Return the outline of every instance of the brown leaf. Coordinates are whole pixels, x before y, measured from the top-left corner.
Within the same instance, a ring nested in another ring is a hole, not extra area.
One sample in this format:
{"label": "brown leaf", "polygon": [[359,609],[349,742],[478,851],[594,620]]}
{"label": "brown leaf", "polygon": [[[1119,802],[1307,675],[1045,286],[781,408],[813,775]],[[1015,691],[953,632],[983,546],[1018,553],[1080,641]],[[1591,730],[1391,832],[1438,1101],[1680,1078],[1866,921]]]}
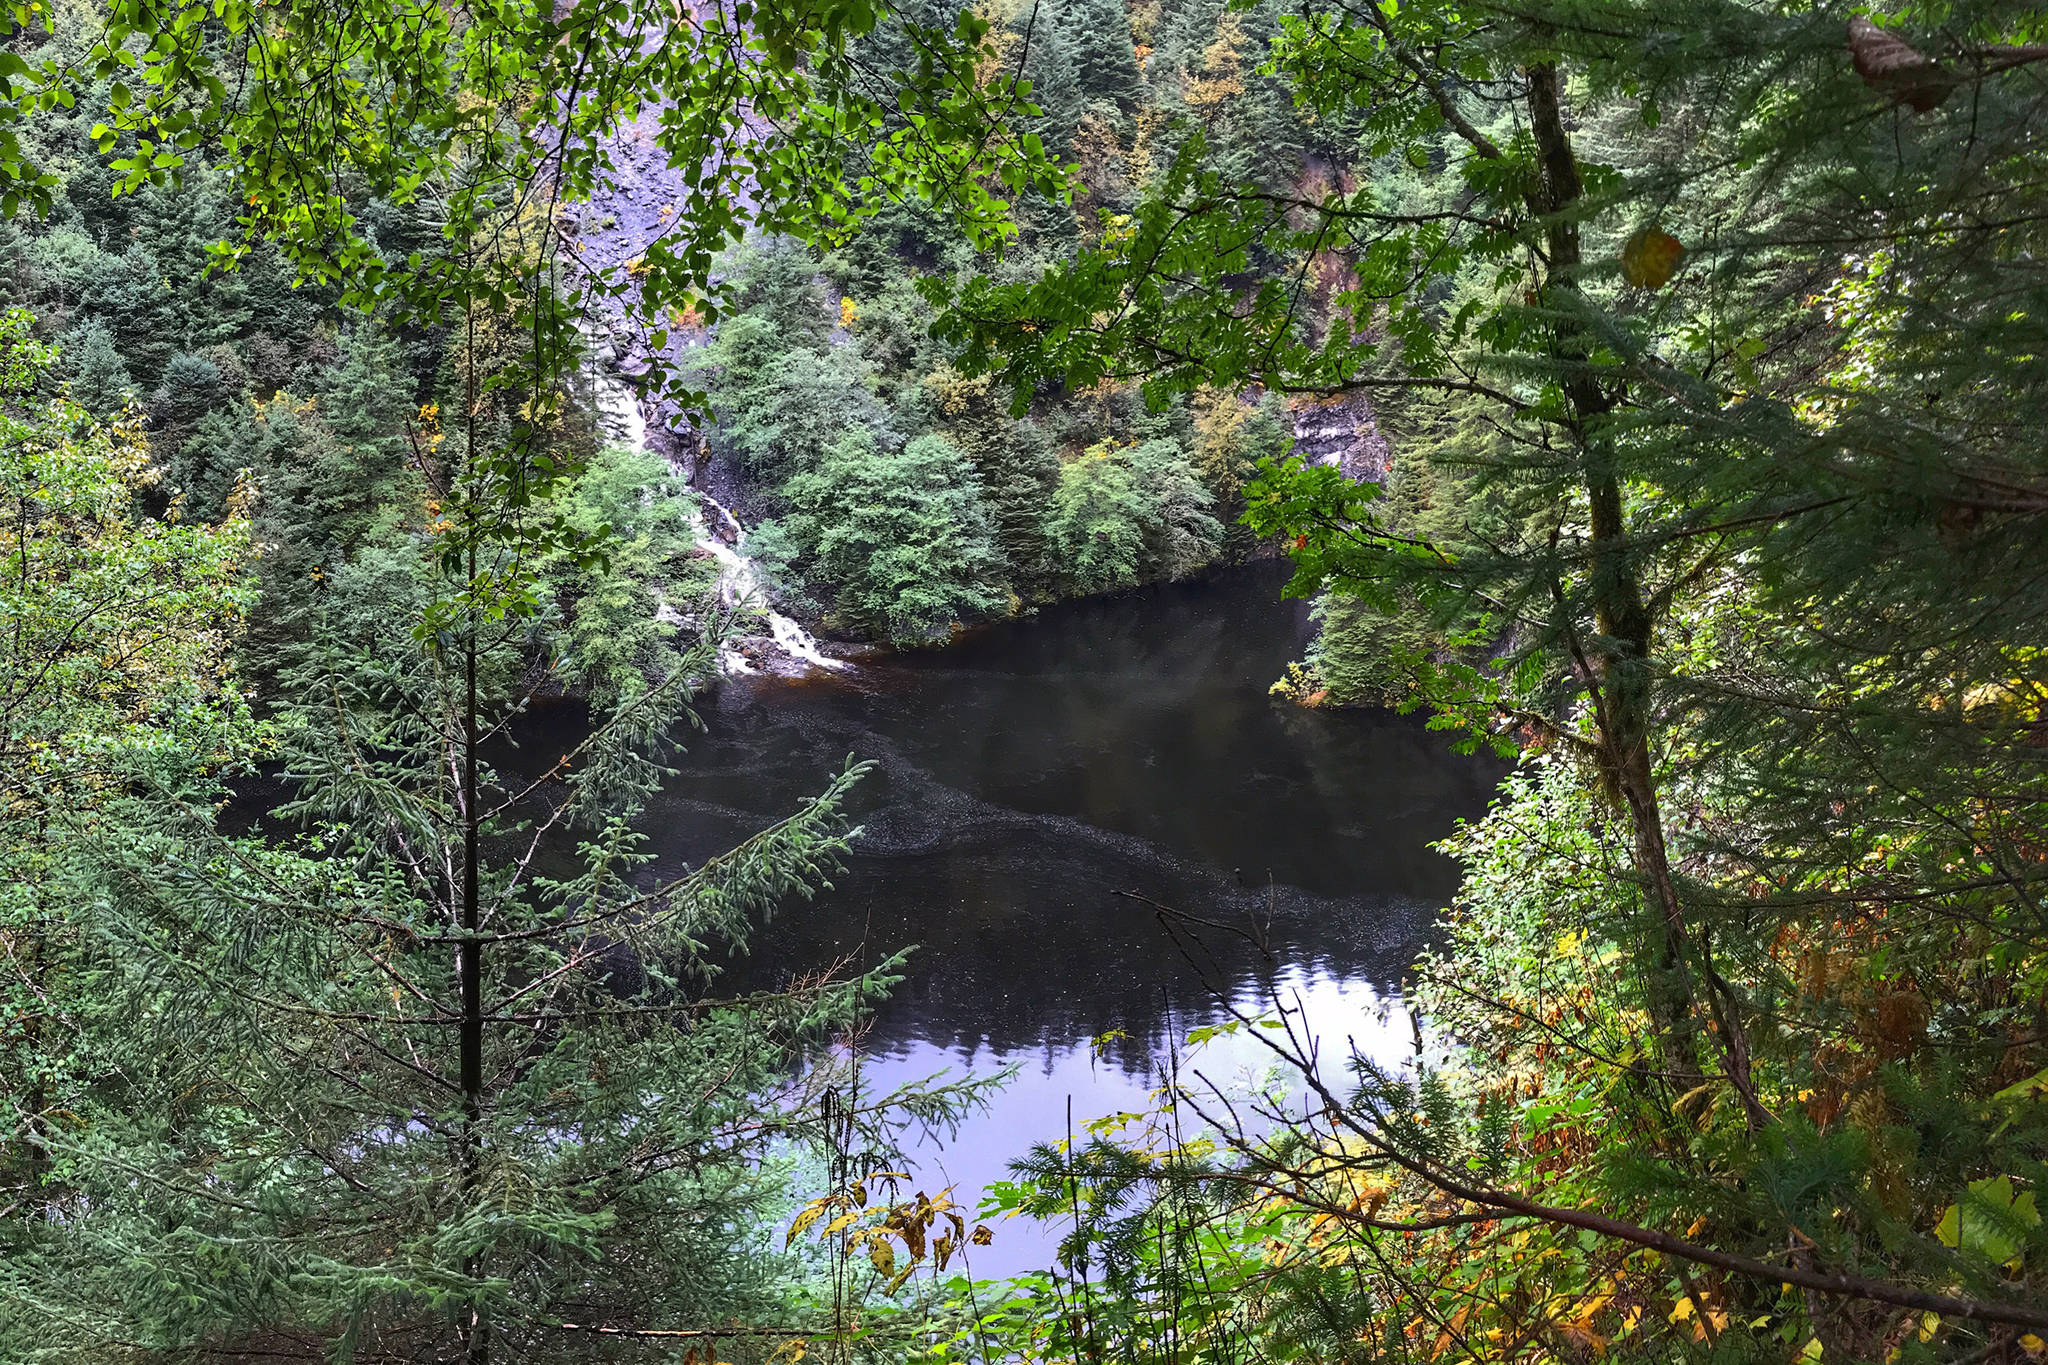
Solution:
{"label": "brown leaf", "polygon": [[1843,1108],[1845,1095],[1839,1086],[1826,1085],[1809,1093],[1805,1110],[1818,1128],[1825,1130]]}
{"label": "brown leaf", "polygon": [[1608,1345],[1607,1339],[1594,1330],[1589,1318],[1557,1324],[1558,1336],[1582,1359],[1605,1357]]}
{"label": "brown leaf", "polygon": [[1868,86],[1919,112],[1929,112],[1945,101],[1961,81],[1958,77],[1898,38],[1858,14],[1848,22],[1848,42],[1855,68]]}
{"label": "brown leaf", "polygon": [[1931,1010],[1925,998],[1917,991],[1903,990],[1880,995],[1876,1003],[1870,1029],[1880,1050],[1888,1057],[1895,1059],[1909,1055],[1924,1035],[1931,1020]]}

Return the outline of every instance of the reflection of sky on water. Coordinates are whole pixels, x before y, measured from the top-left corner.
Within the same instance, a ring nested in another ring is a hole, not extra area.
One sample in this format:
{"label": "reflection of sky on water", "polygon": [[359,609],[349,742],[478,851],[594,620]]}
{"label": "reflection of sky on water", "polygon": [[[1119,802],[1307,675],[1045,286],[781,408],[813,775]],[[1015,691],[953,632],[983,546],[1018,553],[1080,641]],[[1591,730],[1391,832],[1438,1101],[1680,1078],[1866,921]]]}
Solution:
{"label": "reflection of sky on water", "polygon": [[[911,1152],[912,1188],[933,1192],[950,1184],[958,1201],[971,1208],[991,1182],[1009,1179],[1009,1164],[1036,1143],[1058,1140],[1070,1131],[1086,1142],[1088,1121],[1121,1113],[1144,1113],[1155,1107],[1169,1067],[1178,1065],[1182,1087],[1195,1093],[1199,1107],[1220,1120],[1227,1111],[1208,1097],[1219,1093],[1238,1101],[1238,1114],[1251,1121],[1245,1098],[1279,1091],[1286,1103],[1299,1103],[1303,1091],[1296,1074],[1244,1026],[1187,1047],[1186,1035],[1198,1027],[1230,1022],[1230,1013],[1213,1006],[1177,1017],[1147,1038],[1126,1040],[1120,1057],[1086,1039],[1005,1051],[984,1043],[965,1050],[912,1039],[869,1053],[862,1064],[866,1082],[879,1090],[926,1079],[941,1072],[990,1074],[1014,1064],[1017,1073],[990,1108],[967,1116],[956,1133],[925,1138]],[[1275,975],[1278,996],[1303,1034],[1320,1040],[1318,1072],[1325,1084],[1341,1091],[1351,1083],[1348,1059],[1353,1052],[1398,1070],[1413,1056],[1414,1032],[1407,1011],[1367,980],[1337,977],[1315,967],[1289,966]],[[1008,1276],[1049,1263],[1061,1228],[1012,1219],[994,1224],[994,1245],[971,1250],[973,1271],[980,1276]],[[1235,992],[1230,1005],[1244,1016],[1275,1018],[1271,996],[1249,986]],[[1200,1123],[1194,1112],[1183,1112],[1190,1134]]]}

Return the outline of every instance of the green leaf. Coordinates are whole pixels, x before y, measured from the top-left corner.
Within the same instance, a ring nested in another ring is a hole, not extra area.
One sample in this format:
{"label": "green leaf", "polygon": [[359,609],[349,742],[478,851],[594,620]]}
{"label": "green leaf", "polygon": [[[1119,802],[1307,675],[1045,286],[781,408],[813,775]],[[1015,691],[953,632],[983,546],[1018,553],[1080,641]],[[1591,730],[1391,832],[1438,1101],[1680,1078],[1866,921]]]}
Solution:
{"label": "green leaf", "polygon": [[2041,1225],[2034,1191],[2016,1194],[2011,1177],[2003,1175],[1969,1183],[1965,1196],[1946,1210],[1935,1231],[1940,1242],[1967,1255],[1978,1256],[2002,1266],[2017,1264],[2027,1233]]}
{"label": "green leaf", "polygon": [[2039,1097],[2048,1098],[2048,1067],[2032,1076],[2004,1088],[1994,1094],[1992,1098],[1996,1103],[2017,1103],[2029,1097]]}

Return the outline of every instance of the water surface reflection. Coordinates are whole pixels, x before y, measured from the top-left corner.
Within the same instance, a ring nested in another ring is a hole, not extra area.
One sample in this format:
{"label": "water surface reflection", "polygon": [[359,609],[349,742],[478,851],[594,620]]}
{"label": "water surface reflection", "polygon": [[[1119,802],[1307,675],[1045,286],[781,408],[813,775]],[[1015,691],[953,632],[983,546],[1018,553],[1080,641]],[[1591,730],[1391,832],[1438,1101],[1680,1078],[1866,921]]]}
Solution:
{"label": "water surface reflection", "polygon": [[[851,754],[878,763],[853,803],[863,834],[835,889],[786,911],[764,931],[728,986],[771,985],[846,955],[864,963],[916,944],[911,972],[866,1040],[877,1079],[915,1078],[949,1067],[1019,1063],[1020,1078],[929,1165],[973,1189],[1031,1143],[1063,1133],[1070,1096],[1076,1120],[1140,1105],[1170,1039],[1220,1016],[1219,996],[1250,1002],[1274,970],[1325,1033],[1379,1049],[1406,1047],[1407,1023],[1382,1008],[1455,883],[1453,865],[1425,846],[1483,808],[1499,767],[1455,755],[1417,720],[1376,712],[1312,712],[1274,702],[1266,690],[1309,638],[1304,608],[1277,597],[1285,572],[1270,564],[1204,581],[1063,606],[987,630],[947,651],[875,660],[850,677],[807,684],[727,682],[650,818],[663,873],[722,849],[790,809]],[[1117,892],[1131,890],[1207,922],[1198,951],[1177,947],[1151,907]],[[1249,1066],[1263,1053],[1210,1063]]]}

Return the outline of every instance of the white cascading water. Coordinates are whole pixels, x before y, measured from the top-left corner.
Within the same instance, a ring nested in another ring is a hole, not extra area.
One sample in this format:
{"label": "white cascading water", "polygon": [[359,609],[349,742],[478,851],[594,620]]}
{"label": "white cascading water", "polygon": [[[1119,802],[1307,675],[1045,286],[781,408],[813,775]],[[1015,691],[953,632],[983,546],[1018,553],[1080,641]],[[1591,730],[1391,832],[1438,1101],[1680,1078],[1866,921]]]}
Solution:
{"label": "white cascading water", "polygon": [[[696,493],[700,506],[694,514],[698,533],[697,543],[719,563],[721,572],[717,588],[722,602],[735,609],[751,599],[765,602],[766,592],[761,582],[757,565],[733,548],[743,535],[743,527],[734,514],[701,490]],[[762,607],[774,641],[783,652],[812,666],[833,670],[846,669],[847,663],[823,653],[814,637],[793,619]],[[721,522],[733,543],[705,525],[704,511],[706,507]]]}
{"label": "white cascading water", "polygon": [[[797,622],[769,607],[758,567],[735,548],[745,531],[735,515],[704,492],[694,490],[698,506],[691,512],[697,546],[711,556],[720,569],[716,590],[722,603],[733,610],[758,610],[765,619],[772,639],[781,653],[809,667],[835,671],[847,669],[848,663],[824,654],[815,638]],[[601,422],[609,439],[639,451],[647,450],[648,424],[637,396],[628,385],[595,358],[599,350],[594,344],[591,376]],[[728,675],[752,674],[760,671],[738,650],[726,645],[720,652],[720,668]],[[679,624],[683,616],[675,606],[664,601],[657,611],[658,619]],[[731,544],[705,520],[707,507],[731,537]]]}

